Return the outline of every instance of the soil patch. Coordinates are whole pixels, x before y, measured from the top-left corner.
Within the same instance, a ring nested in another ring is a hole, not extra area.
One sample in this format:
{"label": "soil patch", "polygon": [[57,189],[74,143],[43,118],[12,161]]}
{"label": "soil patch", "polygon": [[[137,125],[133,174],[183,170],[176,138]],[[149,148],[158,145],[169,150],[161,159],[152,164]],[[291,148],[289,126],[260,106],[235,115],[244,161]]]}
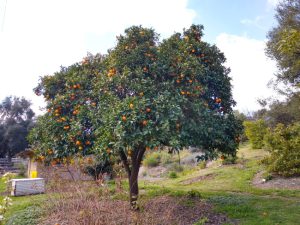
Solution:
{"label": "soil patch", "polygon": [[90,202],[75,204],[83,207],[75,207],[69,208],[67,203],[63,204],[59,211],[48,211],[51,213],[40,223],[44,225],[50,224],[71,225],[122,225],[140,224],[153,225],[191,225],[200,220],[204,221],[207,224],[222,224],[232,222],[224,215],[213,211],[212,205],[198,198],[181,197],[177,198],[169,196],[161,196],[148,201],[142,204],[140,212],[132,212],[129,208],[129,204],[127,201],[117,200],[103,200],[97,201],[91,199]]}
{"label": "soil patch", "polygon": [[205,180],[210,180],[214,178],[215,176],[215,174],[208,174],[204,175],[192,178],[182,181],[180,182],[185,185],[189,185],[193,183],[198,182]]}
{"label": "soil patch", "polygon": [[296,177],[286,178],[278,176],[273,177],[272,179],[268,181],[264,181],[263,176],[264,171],[260,171],[262,172],[257,173],[254,178],[252,184],[257,187],[259,188],[266,189],[283,189],[296,190],[300,190],[300,177]]}

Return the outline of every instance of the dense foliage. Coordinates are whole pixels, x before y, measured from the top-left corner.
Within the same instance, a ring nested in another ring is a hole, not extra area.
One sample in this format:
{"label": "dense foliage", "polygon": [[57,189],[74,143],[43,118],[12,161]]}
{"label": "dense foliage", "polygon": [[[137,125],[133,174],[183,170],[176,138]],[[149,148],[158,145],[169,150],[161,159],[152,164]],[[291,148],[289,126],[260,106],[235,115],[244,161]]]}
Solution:
{"label": "dense foliage", "polygon": [[270,156],[266,157],[263,161],[267,166],[270,171],[285,176],[291,176],[300,175],[300,124],[296,122],[296,124],[286,127],[282,124],[278,124],[274,130],[269,129],[265,137],[265,141],[267,149],[270,153]]}
{"label": "dense foliage", "polygon": [[300,41],[300,4],[299,0],[282,0],[278,5],[276,11],[276,17],[278,25],[269,32],[268,37],[267,47],[266,51],[269,56],[277,61],[280,71],[277,75],[278,80],[283,81],[287,83],[294,84],[299,84],[300,80]]}
{"label": "dense foliage", "polygon": [[241,123],[235,119],[232,110],[234,103],[231,93],[231,87],[228,68],[224,67],[225,57],[216,46],[212,46],[201,40],[203,27],[193,25],[182,34],[177,33],[160,43],[154,30],[136,26],[128,28],[125,33],[117,38],[117,45],[104,56],[97,55],[85,58],[82,64],[77,63],[67,68],[63,68],[52,76],[43,77],[39,85],[35,90],[37,94],[43,94],[47,101],[48,112],[39,119],[37,126],[31,134],[30,139],[40,158],[48,163],[59,162],[68,162],[71,156],[80,155],[96,154],[106,160],[111,160],[119,156],[127,172],[129,178],[131,202],[134,206],[138,193],[137,178],[141,161],[146,150],[156,149],[162,146],[167,146],[172,150],[178,150],[188,146],[200,147],[207,153],[204,157],[216,157],[219,153],[235,155],[241,130]]}
{"label": "dense foliage", "polygon": [[30,107],[31,103],[27,100],[23,98],[13,97],[6,97],[0,104],[0,157],[4,157],[6,156],[10,158],[17,153],[24,150],[28,145],[26,138],[29,132],[33,125],[33,121],[34,113]]}
{"label": "dense foliage", "polygon": [[245,128],[245,133],[251,144],[251,147],[254,149],[259,149],[263,147],[264,143],[264,137],[267,131],[267,126],[265,122],[266,121],[259,119],[261,120],[253,121],[245,121],[243,124]]}

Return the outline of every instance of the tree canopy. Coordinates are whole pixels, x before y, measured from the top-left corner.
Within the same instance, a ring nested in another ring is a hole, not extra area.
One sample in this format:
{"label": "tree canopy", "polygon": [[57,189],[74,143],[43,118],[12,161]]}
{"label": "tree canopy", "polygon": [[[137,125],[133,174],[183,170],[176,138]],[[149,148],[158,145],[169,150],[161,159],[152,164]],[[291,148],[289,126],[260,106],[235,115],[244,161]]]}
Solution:
{"label": "tree canopy", "polygon": [[7,97],[0,103],[0,156],[3,157],[8,156],[9,158],[19,152],[24,150],[28,145],[26,138],[29,132],[29,130],[33,125],[33,121],[34,113],[30,107],[31,103],[24,98],[12,97]]}
{"label": "tree canopy", "polygon": [[268,35],[268,39],[267,45],[266,52],[268,56],[277,61],[280,70],[277,76],[278,80],[290,84],[300,84],[300,18],[300,4],[299,0],[282,0],[278,5],[276,11],[276,17],[278,25],[271,30]]}
{"label": "tree canopy", "polygon": [[109,160],[119,156],[127,172],[129,180],[131,202],[134,207],[138,194],[137,176],[145,151],[162,147],[168,147],[172,150],[179,150],[185,147],[193,146],[202,148],[207,154],[202,158],[216,157],[220,154],[230,154],[235,155],[241,130],[241,123],[235,119],[232,108],[235,103],[232,98],[229,69],[224,66],[225,58],[218,48],[201,40],[203,33],[203,26],[193,25],[182,33],[176,33],[169,38],[159,42],[158,36],[153,29],[144,28],[140,26],[134,26],[125,30],[125,34],[118,36],[116,47],[109,50],[107,55],[87,56],[83,61],[62,69],[53,75],[43,77],[39,85],[35,90],[37,94],[41,94],[46,98],[48,111],[45,115],[39,118],[37,126],[31,134],[31,142],[40,158],[47,163],[56,162],[67,162],[73,155],[81,155],[94,154],[105,160]]}

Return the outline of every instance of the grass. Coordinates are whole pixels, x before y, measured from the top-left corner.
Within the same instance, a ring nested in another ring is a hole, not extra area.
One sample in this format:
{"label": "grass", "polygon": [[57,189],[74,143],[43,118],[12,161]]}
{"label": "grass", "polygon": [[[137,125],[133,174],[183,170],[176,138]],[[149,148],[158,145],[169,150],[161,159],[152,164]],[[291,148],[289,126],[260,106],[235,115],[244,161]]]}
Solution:
{"label": "grass", "polygon": [[[221,165],[221,161],[216,161],[210,166],[206,168],[195,167],[191,169],[176,173],[177,177],[161,180],[163,181],[140,181],[139,185],[141,192],[141,201],[147,200],[157,196],[165,195],[169,195],[177,197],[185,195],[192,196],[197,196],[211,202],[217,212],[225,213],[229,217],[240,224],[250,225],[261,224],[259,225],[279,224],[290,225],[299,224],[300,218],[300,190],[286,190],[260,189],[253,186],[251,182],[256,173],[264,169],[259,162],[267,153],[263,150],[253,150],[247,145],[242,145],[239,151],[237,164],[233,165]],[[16,214],[21,215],[21,219],[31,221],[30,216],[42,215],[42,211],[37,213],[33,207],[38,207],[45,199],[44,194],[35,196],[13,197],[13,205],[9,210],[5,216],[12,219]],[[209,179],[188,183],[182,182],[190,179],[194,179],[200,176],[206,175],[212,175]],[[119,196],[115,195],[115,199],[125,199],[128,197],[123,194]],[[123,187],[126,191],[128,187],[128,181],[123,181]],[[0,182],[0,190],[5,190],[5,185]],[[202,220],[195,224],[205,224],[205,217]],[[114,185],[111,181],[110,187],[113,189]],[[23,221],[18,224],[28,224]],[[190,202],[184,202],[189,206]]]}
{"label": "grass", "polygon": [[[184,173],[178,174],[178,178],[152,182],[150,183],[140,182],[140,187],[146,190],[146,194],[150,198],[158,195],[169,194],[177,196],[188,194],[192,190],[200,192],[202,197],[214,204],[216,211],[225,213],[231,218],[238,221],[241,224],[299,224],[300,218],[300,190],[285,190],[261,189],[254,187],[251,183],[253,178],[257,172],[264,169],[259,162],[267,153],[263,150],[253,150],[247,145],[242,145],[238,154],[238,164],[232,165],[220,166],[221,162],[215,161],[211,167],[204,169],[197,168]],[[214,178],[196,182],[186,185],[181,182],[185,180],[207,175],[212,174]]]}
{"label": "grass", "polygon": [[[29,196],[25,196],[11,197],[13,203],[8,209],[4,216],[5,218],[5,224],[10,225],[14,225],[14,224],[18,225],[20,224],[25,225],[29,224],[33,225],[38,223],[39,216],[43,213],[41,209],[40,205],[43,201],[45,199],[45,195],[33,195]],[[6,191],[6,185],[2,179],[0,179],[0,192],[3,193]],[[0,197],[1,202],[4,196],[0,196]],[[24,178],[19,176],[18,176],[15,178]]]}

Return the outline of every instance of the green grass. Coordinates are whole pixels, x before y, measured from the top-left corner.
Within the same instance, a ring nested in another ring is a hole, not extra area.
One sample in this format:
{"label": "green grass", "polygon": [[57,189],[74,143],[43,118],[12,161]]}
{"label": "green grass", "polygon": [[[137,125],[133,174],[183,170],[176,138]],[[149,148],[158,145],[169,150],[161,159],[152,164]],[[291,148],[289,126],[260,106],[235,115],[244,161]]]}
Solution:
{"label": "green grass", "polygon": [[[220,166],[221,162],[215,161],[211,167],[204,169],[194,169],[178,174],[179,178],[152,182],[140,182],[141,189],[145,189],[147,197],[151,198],[158,195],[169,194],[175,196],[187,195],[191,190],[200,192],[202,197],[208,200],[214,205],[216,211],[225,213],[231,218],[238,221],[241,224],[299,224],[300,218],[300,190],[286,190],[260,189],[253,186],[251,182],[257,172],[264,169],[259,162],[267,153],[263,150],[253,150],[247,145],[242,145],[238,154],[238,164],[232,165]],[[182,183],[182,181],[200,176],[208,175],[212,174],[213,178],[196,182],[186,185]]]}
{"label": "green grass", "polygon": [[[12,200],[12,206],[10,206],[4,216],[5,218],[5,224],[10,225],[16,224],[17,225],[21,225],[19,224],[25,225],[29,224],[33,225],[38,223],[39,216],[43,213],[41,208],[40,205],[43,201],[45,199],[45,195],[32,195],[30,196],[26,196],[10,197]],[[0,192],[3,193],[6,191],[6,185],[2,179],[0,179]],[[1,203],[4,196],[0,196]],[[18,176],[15,178],[23,178],[19,176]]]}

